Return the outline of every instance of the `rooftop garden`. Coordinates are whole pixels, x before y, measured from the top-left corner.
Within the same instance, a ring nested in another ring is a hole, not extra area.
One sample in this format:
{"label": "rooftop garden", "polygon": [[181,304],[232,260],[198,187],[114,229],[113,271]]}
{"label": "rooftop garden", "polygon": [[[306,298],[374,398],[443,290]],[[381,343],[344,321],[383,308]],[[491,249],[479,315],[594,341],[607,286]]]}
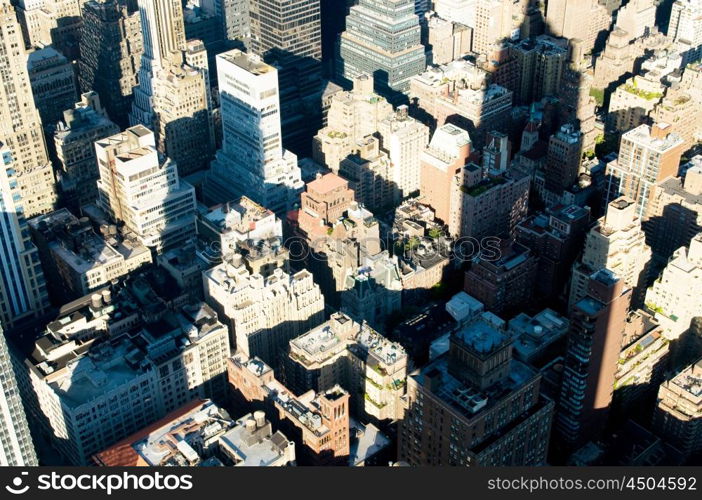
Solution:
{"label": "rooftop garden", "polygon": [[386,403],[379,403],[372,399],[368,393],[365,393],[364,396],[365,399],[378,408],[381,409],[387,405]]}
{"label": "rooftop garden", "polygon": [[461,191],[472,197],[477,197],[484,193],[493,187],[499,185],[506,183],[506,180],[502,177],[495,177],[483,181],[476,185],[468,187],[469,186],[461,186]]}
{"label": "rooftop garden", "polygon": [[441,230],[441,229],[435,227],[428,230],[428,236],[433,239],[437,239],[441,237],[443,234]]}
{"label": "rooftop garden", "polygon": [[649,101],[656,99],[660,99],[664,95],[660,92],[653,92],[647,91],[640,89],[635,85],[625,85],[624,88],[625,91],[635,95]]}
{"label": "rooftop garden", "polygon": [[383,388],[384,387],[373,380],[369,377],[366,377],[366,382],[369,383],[381,391]]}
{"label": "rooftop garden", "polygon": [[605,92],[604,94],[604,89],[591,88],[589,94],[591,96],[595,98],[597,106],[602,106],[604,102]]}

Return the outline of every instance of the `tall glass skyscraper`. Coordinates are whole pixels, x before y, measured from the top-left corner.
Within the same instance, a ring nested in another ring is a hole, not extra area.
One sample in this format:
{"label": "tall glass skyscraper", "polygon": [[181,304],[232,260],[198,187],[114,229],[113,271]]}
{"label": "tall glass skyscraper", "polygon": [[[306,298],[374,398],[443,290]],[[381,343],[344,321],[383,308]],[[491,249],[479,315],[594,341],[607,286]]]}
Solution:
{"label": "tall glass skyscraper", "polygon": [[8,349],[2,329],[0,327],[0,466],[37,466],[37,459],[19,392]]}
{"label": "tall glass skyscraper", "polygon": [[415,12],[415,0],[359,0],[359,4],[352,7],[346,21],[346,31],[340,36],[339,59],[336,65],[337,78],[348,85],[357,75],[366,74],[374,76],[376,92],[395,104],[399,104],[405,100],[403,93],[409,89],[410,78],[424,71],[426,64],[425,49],[421,42],[421,31],[419,19]]}
{"label": "tall glass skyscraper", "polygon": [[21,328],[48,309],[48,293],[37,250],[30,238],[29,229],[25,220],[22,194],[17,178],[16,164],[11,149],[0,142],[0,322],[8,329]]}

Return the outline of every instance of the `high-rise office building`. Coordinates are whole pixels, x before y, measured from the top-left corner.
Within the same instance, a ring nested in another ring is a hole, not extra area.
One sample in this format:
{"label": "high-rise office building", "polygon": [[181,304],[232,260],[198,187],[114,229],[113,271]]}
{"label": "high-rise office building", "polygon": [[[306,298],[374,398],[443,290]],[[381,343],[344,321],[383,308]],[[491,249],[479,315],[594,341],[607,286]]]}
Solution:
{"label": "high-rise office building", "polygon": [[622,342],[622,338],[632,291],[624,282],[609,270],[603,269],[593,274],[590,278],[586,297],[576,303],[572,314],[565,359],[560,399],[555,422],[555,429],[566,448],[581,445],[588,440],[598,437],[607,421]]}
{"label": "high-rise office building", "polygon": [[248,4],[250,35],[248,41],[248,50],[278,69],[280,101],[280,118],[283,124],[283,139],[286,147],[298,154],[305,154],[309,149],[310,139],[321,125],[322,112],[321,99],[324,88],[322,77],[322,36],[320,0],[252,0]]}
{"label": "high-rise office building", "polygon": [[616,274],[626,288],[635,289],[632,300],[637,305],[643,297],[651,255],[651,249],[646,243],[645,235],[635,211],[635,205],[632,200],[623,197],[613,201],[608,205],[606,215],[599,219],[596,225],[587,234],[581,259],[573,266],[569,302],[571,309],[587,295],[588,282],[592,274],[605,268]]}
{"label": "high-rise office building", "polygon": [[134,233],[144,245],[153,248],[158,252],[179,246],[195,235],[195,189],[189,184],[180,180],[175,162],[156,151],[154,134],[143,125],[137,125],[121,133],[96,142],[95,146],[100,176],[98,183],[99,205],[114,221],[123,223],[127,230]]}
{"label": "high-rise office building", "polygon": [[224,203],[244,195],[276,213],[283,213],[292,208],[303,186],[296,156],[283,147],[280,112],[278,72],[274,67],[265,63],[257,56],[244,53],[236,49],[217,56],[223,136],[222,148],[217,152],[204,186],[204,198],[209,203]]}
{"label": "high-rise office building", "polygon": [[622,195],[634,200],[636,204],[636,215],[641,218],[645,213],[655,184],[670,176],[676,176],[683,149],[683,141],[681,137],[671,130],[671,125],[664,123],[659,123],[652,126],[642,125],[623,134],[621,138],[619,152],[616,160],[607,164],[607,172],[606,201],[610,201]]}
{"label": "high-rise office building", "polygon": [[5,243],[0,250],[2,257],[0,267],[0,321],[7,330],[21,327],[46,311],[48,307],[48,295],[46,284],[37,249],[31,241],[25,215],[25,210],[17,177],[18,169],[15,165],[12,151],[0,142],[0,235]]}
{"label": "high-rise office building", "polygon": [[700,418],[702,418],[702,358],[696,362],[687,367],[674,377],[661,385],[658,395],[658,402],[654,414],[653,426],[659,435],[669,441],[687,456],[702,452],[702,431],[699,426]]}
{"label": "high-rise office building", "polygon": [[381,420],[400,420],[405,412],[403,399],[406,382],[408,357],[404,349],[398,344],[390,341],[364,323],[357,323],[344,313],[334,313],[328,321],[290,341],[288,356],[284,363],[286,386],[299,395],[311,390],[318,392],[327,390],[338,384],[351,390],[351,411],[361,417],[369,416]]}
{"label": "high-rise office building", "polygon": [[661,325],[667,338],[672,339],[677,339],[690,328],[692,319],[701,315],[702,307],[702,233],[698,233],[690,242],[688,247],[682,247],[675,251],[660,276],[646,292],[645,301],[646,307],[655,313],[655,317]]}
{"label": "high-rise office building", "polygon": [[231,40],[243,41],[249,37],[250,29],[248,10],[250,1],[245,0],[213,0],[213,9],[216,15],[223,24],[223,32],[226,39]]}
{"label": "high-rise office building", "polygon": [[352,7],[346,21],[346,31],[341,34],[336,72],[339,80],[349,82],[361,74],[367,74],[374,78],[376,92],[396,104],[401,103],[407,99],[404,95],[409,89],[410,78],[421,73],[426,67],[425,49],[421,42],[421,29],[413,0],[360,0],[358,4]]}
{"label": "high-rise office building", "polygon": [[517,14],[515,2],[511,0],[476,0],[472,49],[473,52],[490,57],[495,50],[505,41],[518,37],[520,20]]}
{"label": "high-rise office building", "polygon": [[14,371],[12,360],[5,338],[4,333],[0,326],[0,466],[34,466],[38,465],[35,451]]}
{"label": "high-rise office building", "polygon": [[134,92],[134,99],[130,120],[131,125],[142,124],[154,130],[158,150],[175,161],[182,176],[207,167],[214,151],[214,133],[208,84],[207,58],[191,54],[192,50],[204,51],[204,46],[195,47],[186,43],[183,9],[181,0],[139,0],[139,9],[144,40],[144,47],[138,79],[139,83]]}
{"label": "high-rise office building", "polygon": [[27,62],[28,73],[35,105],[39,113],[45,129],[52,130],[60,119],[64,110],[69,109],[75,102],[77,98],[75,79],[76,79],[72,63],[62,54],[50,46],[39,50],[35,50],[29,54]]}
{"label": "high-rise office building", "polygon": [[380,121],[378,131],[381,138],[381,149],[387,154],[390,161],[390,171],[389,180],[402,197],[407,197],[412,193],[418,192],[420,188],[421,166],[421,154],[427,146],[429,141],[429,128],[414,118],[409,117],[407,106],[402,106],[393,114]]}
{"label": "high-rise office building", "polygon": [[319,130],[313,140],[313,158],[319,163],[326,166],[335,173],[338,173],[340,163],[345,158],[356,151],[360,142],[369,135],[375,134],[379,130],[381,122],[393,113],[393,106],[384,98],[375,93],[373,86],[373,77],[364,74],[354,78],[352,90],[336,92],[331,98],[327,118],[327,125]]}
{"label": "high-rise office building", "polygon": [[571,39],[571,59],[577,63],[587,54],[591,52],[599,42],[603,42],[602,37],[608,30],[611,20],[611,15],[604,6],[599,4],[596,0],[552,0],[547,4],[546,17],[546,25],[549,33],[557,37]]}
{"label": "high-rise office building", "polygon": [[230,354],[227,330],[212,309],[203,303],[169,309],[161,297],[142,280],[137,279],[131,286],[85,297],[66,305],[57,320],[47,325],[45,334],[37,340],[33,353],[25,362],[28,380],[34,393],[29,400],[28,412],[64,459],[74,465],[89,465],[92,456],[146,426],[154,423],[193,399],[204,398],[223,399],[226,392],[226,361]]}
{"label": "high-rise office building", "polygon": [[702,4],[694,0],[676,0],[672,6],[668,27],[667,36],[672,40],[678,44],[678,49],[684,52],[684,62],[693,62],[702,58],[702,25],[699,20],[702,15]]}
{"label": "high-rise office building", "polygon": [[407,378],[407,411],[398,431],[398,458],[412,465],[446,466],[450,465],[475,466],[539,465],[545,461],[554,405],[540,393],[541,377],[537,371],[523,363],[512,358],[512,341],[507,333],[494,327],[480,318],[451,334],[448,352]]}
{"label": "high-rise office building", "polygon": [[270,52],[285,52],[299,58],[311,58],[321,62],[322,51],[321,46],[320,12],[319,0],[295,0],[291,1],[273,0],[255,0],[250,3],[249,12],[251,35],[250,43],[252,52],[264,57]]}
{"label": "high-rise office building", "polygon": [[12,168],[17,174],[14,180],[18,185],[25,217],[29,217],[52,210],[56,199],[54,174],[49,160],[40,117],[34,102],[27,69],[27,57],[21,31],[15,15],[15,11],[8,1],[3,0],[0,4],[0,43],[2,47],[0,54],[0,66],[7,70],[0,84],[0,140],[9,150],[13,164]]}
{"label": "high-rise office building", "polygon": [[420,161],[421,166],[420,177],[420,193],[422,201],[428,204],[434,209],[436,217],[448,225],[452,214],[457,211],[457,207],[452,202],[451,192],[455,176],[461,172],[468,160],[471,150],[471,142],[468,132],[451,124],[445,124],[437,129],[425,151],[421,154]]}
{"label": "high-rise office building", "polygon": [[571,124],[566,124],[550,137],[544,174],[545,180],[545,196],[547,204],[551,205],[559,203],[564,190],[572,187],[577,181],[582,156],[583,142],[583,133]]}
{"label": "high-rise office building", "polygon": [[97,181],[100,177],[95,154],[94,142],[119,133],[119,127],[109,119],[98,94],[93,91],[81,95],[81,101],[63,111],[63,121],[58,123],[54,136],[54,144],[57,163],[57,173],[61,202],[77,213],[79,207],[95,202],[98,198]]}
{"label": "high-rise office building", "polygon": [[653,191],[644,220],[643,225],[647,238],[652,250],[656,268],[665,265],[676,250],[684,246],[688,246],[690,242],[698,233],[702,232],[702,155],[698,159],[699,164],[691,167],[686,170],[684,177],[668,177],[655,185]]}
{"label": "high-rise office building", "polygon": [[16,2],[18,18],[21,25],[23,35],[28,47],[43,47],[51,45],[71,60],[77,59],[79,55],[79,42],[82,24],[81,9],[86,0],[20,0]]}
{"label": "high-rise office building", "polygon": [[79,81],[82,92],[94,91],[98,93],[111,120],[123,128],[129,125],[128,115],[131,109],[133,97],[133,89],[137,84],[137,75],[143,50],[143,36],[141,30],[141,19],[135,3],[124,0],[92,0],[85,3],[83,9],[83,24],[80,45],[81,55],[78,68]]}

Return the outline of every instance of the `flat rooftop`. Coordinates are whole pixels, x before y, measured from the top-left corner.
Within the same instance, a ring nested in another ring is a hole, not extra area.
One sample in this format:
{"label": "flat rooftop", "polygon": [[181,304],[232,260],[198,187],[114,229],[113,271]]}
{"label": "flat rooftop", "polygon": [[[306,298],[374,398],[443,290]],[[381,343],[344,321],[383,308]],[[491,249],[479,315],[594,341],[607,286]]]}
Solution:
{"label": "flat rooftop", "polygon": [[274,215],[272,211],[255,202],[246,196],[242,196],[239,200],[234,201],[213,207],[202,217],[209,223],[222,232],[235,231],[242,233],[247,233],[255,228],[257,222],[263,219]]}
{"label": "flat rooftop", "polygon": [[348,188],[348,181],[337,175],[332,173],[328,173],[307,184],[307,192],[313,193],[326,194],[341,188]]}
{"label": "flat rooftop", "polygon": [[323,362],[336,356],[348,349],[362,349],[385,365],[391,365],[402,359],[406,358],[406,354],[402,346],[387,339],[367,325],[354,322],[351,318],[342,313],[335,313],[330,320],[291,341],[291,354],[304,356],[305,361],[313,360],[318,363]]}
{"label": "flat rooftop", "polygon": [[245,53],[238,49],[233,49],[233,50],[219,54],[216,56],[239,67],[254,75],[262,75],[267,73],[277,71],[274,67],[267,64],[259,57],[252,54]]}
{"label": "flat rooftop", "polygon": [[498,330],[483,320],[479,320],[462,328],[456,332],[456,338],[461,340],[463,344],[469,347],[477,353],[483,354],[487,354],[496,350],[511,342],[509,338],[505,333]]}
{"label": "flat rooftop", "polygon": [[469,419],[474,417],[484,410],[490,409],[510,394],[524,386],[538,376],[537,371],[520,361],[513,359],[510,366],[510,374],[505,380],[483,391],[459,380],[449,373],[448,366],[448,357],[443,355],[432,362],[418,373],[412,376],[421,386],[428,383],[428,378],[436,380],[434,394],[463,416]]}
{"label": "flat rooftop", "polygon": [[689,366],[670,381],[671,384],[676,386],[686,393],[696,399],[702,397],[702,358],[695,363]]}

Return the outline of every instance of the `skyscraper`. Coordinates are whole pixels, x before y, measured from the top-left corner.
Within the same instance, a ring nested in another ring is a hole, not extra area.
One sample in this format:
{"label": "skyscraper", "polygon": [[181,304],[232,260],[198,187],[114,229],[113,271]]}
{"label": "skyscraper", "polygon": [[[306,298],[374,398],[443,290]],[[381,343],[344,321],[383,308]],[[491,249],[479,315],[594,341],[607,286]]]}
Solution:
{"label": "skyscraper", "polygon": [[702,233],[698,233],[690,242],[688,247],[682,247],[676,250],[660,276],[647,291],[645,299],[646,307],[655,313],[655,317],[664,329],[664,335],[669,339],[677,339],[690,328],[692,320],[699,315],[702,308]]}
{"label": "skyscraper", "polygon": [[320,11],[319,0],[252,0],[249,10],[251,36],[250,43],[252,52],[264,57],[270,52],[281,53],[286,53],[302,58],[311,58],[321,62],[322,51],[321,44]]}
{"label": "skyscraper", "polygon": [[42,47],[51,45],[72,61],[78,57],[80,33],[82,24],[81,7],[85,0],[20,0],[16,3],[19,22],[22,27],[23,35],[28,47]]}
{"label": "skyscraper", "polygon": [[195,196],[193,186],[180,180],[175,162],[159,153],[155,147],[154,133],[140,124],[128,129],[124,132],[96,142],[95,146],[100,176],[98,183],[99,205],[113,220],[124,223],[127,230],[134,233],[144,245],[159,251],[177,247],[194,236],[195,230]]}
{"label": "skyscraper", "polygon": [[131,2],[123,0],[92,0],[85,3],[83,10],[83,25],[80,43],[79,80],[82,92],[94,91],[99,94],[110,118],[122,127],[127,127],[133,96],[133,89],[137,84],[137,75],[143,50],[143,39],[139,12],[130,8]]}
{"label": "skyscraper", "polygon": [[204,185],[204,197],[208,203],[224,203],[244,195],[278,214],[291,208],[303,186],[296,156],[283,148],[280,115],[278,73],[274,67],[265,63],[258,57],[236,49],[217,56],[217,60],[223,134],[223,143],[214,160]]}
{"label": "skyscraper", "polygon": [[29,55],[27,63],[28,73],[35,105],[40,115],[41,120],[46,130],[52,130],[61,118],[63,111],[73,106],[77,97],[73,64],[63,55],[50,46],[42,49],[33,51]]}
{"label": "skyscraper", "polygon": [[564,365],[563,380],[559,406],[556,414],[555,429],[566,446],[576,446],[598,436],[607,420],[622,341],[622,335],[630,301],[631,291],[622,280],[608,270],[604,269],[592,275],[589,282],[587,296],[577,303],[572,316]]}
{"label": "skyscraper", "polygon": [[48,293],[37,250],[30,238],[25,216],[24,201],[21,196],[21,190],[17,177],[18,169],[11,150],[0,142],[0,239],[4,242],[0,248],[0,322],[7,329],[19,328],[31,321],[37,316],[45,312],[48,307]]}
{"label": "skyscraper", "polygon": [[359,0],[359,4],[352,7],[346,21],[346,31],[341,35],[336,73],[339,80],[349,82],[359,75],[366,74],[374,77],[376,92],[394,103],[399,103],[406,99],[402,94],[408,91],[410,78],[423,72],[426,66],[425,48],[421,43],[421,31],[419,19],[415,13],[414,0]]}
{"label": "skyscraper", "polygon": [[646,213],[649,200],[652,196],[654,185],[664,179],[677,173],[684,142],[680,136],[672,131],[672,127],[665,123],[657,123],[652,126],[642,125],[622,135],[617,160],[609,163],[607,167],[608,184],[606,188],[606,201],[610,201],[623,194],[636,202],[636,212],[638,217],[642,217]]}
{"label": "skyscraper", "polygon": [[398,458],[414,466],[490,466],[539,465],[545,461],[553,412],[553,402],[543,397],[540,390],[541,374],[512,356],[512,340],[506,333],[480,319],[464,326],[450,336],[448,352],[409,376],[407,380],[407,412],[399,424],[398,437]]}
{"label": "skyscraper", "polygon": [[702,413],[702,400],[700,396],[700,388],[702,384],[702,359],[700,359],[660,386],[658,397],[658,403],[654,413],[653,425],[657,432],[672,443],[687,456],[699,453],[702,449],[702,433],[699,424]]}
{"label": "skyscraper", "polygon": [[475,10],[473,40],[472,48],[473,52],[490,56],[499,46],[503,41],[511,38],[514,27],[519,28],[518,17],[513,11],[515,6],[514,2],[510,0],[477,0]]}
{"label": "skyscraper", "polygon": [[12,168],[17,175],[14,180],[18,185],[25,217],[29,217],[52,210],[56,199],[54,175],[49,160],[40,117],[34,103],[27,70],[27,57],[21,31],[13,8],[8,0],[0,0],[0,67],[4,68],[0,83],[0,140],[9,150],[13,164]]}
{"label": "skyscraper", "polygon": [[677,43],[679,49],[685,52],[684,57],[684,62],[692,62],[698,60],[702,55],[702,23],[699,22],[702,15],[702,4],[695,0],[676,0],[672,6],[667,35],[670,39]]}
{"label": "skyscraper", "polygon": [[627,288],[635,288],[633,302],[640,301],[643,294],[652,250],[646,243],[645,235],[635,211],[635,206],[632,200],[623,197],[613,201],[608,205],[606,215],[599,219],[597,223],[587,234],[581,260],[573,266],[569,302],[571,309],[581,300],[587,296],[589,277],[594,273],[605,268],[615,273]]}
{"label": "skyscraper", "polygon": [[420,157],[420,191],[423,201],[434,209],[436,217],[448,225],[452,214],[457,212],[458,208],[450,196],[455,176],[461,172],[466,164],[471,152],[471,141],[468,132],[451,124],[445,124],[437,129],[433,135],[429,144]]}
{"label": "skyscraper", "polygon": [[427,146],[429,141],[429,128],[417,120],[408,116],[408,106],[401,106],[395,113],[388,116],[379,123],[379,132],[381,136],[381,148],[387,153],[391,163],[390,172],[390,179],[401,193],[402,197],[407,197],[412,193],[419,191],[421,172],[421,154]]}
{"label": "skyscraper", "polygon": [[214,0],[214,12],[222,21],[225,38],[229,40],[237,40],[242,41],[248,37],[250,28],[249,26],[248,7],[249,2],[246,0]]}
{"label": "skyscraper", "polygon": [[265,61],[278,69],[280,100],[280,118],[283,123],[283,137],[286,147],[297,154],[301,154],[309,150],[311,138],[320,126],[322,117],[321,98],[323,90],[322,69],[322,40],[320,0],[253,0],[249,2],[249,21],[250,27],[249,51],[261,57]]}
{"label": "skyscraper", "polygon": [[572,61],[578,62],[587,53],[591,52],[598,42],[602,41],[601,36],[609,27],[611,16],[605,7],[601,5],[595,0],[552,0],[547,3],[546,23],[549,33],[557,37],[572,39],[574,46],[571,52]]}
{"label": "skyscraper", "polygon": [[186,39],[182,4],[180,0],[139,0],[139,7],[144,43],[144,47],[138,79],[140,84],[134,89],[134,101],[129,123],[145,125],[154,131],[158,150],[175,161],[182,176],[207,167],[214,149],[214,134],[207,81],[206,57],[197,58],[205,67],[194,67],[195,58],[189,51]]}
{"label": "skyscraper", "polygon": [[0,466],[37,466],[37,460],[16,380],[10,356],[3,332],[0,326]]}
{"label": "skyscraper", "polygon": [[393,113],[392,105],[373,91],[373,78],[367,75],[361,75],[354,78],[352,90],[336,92],[330,99],[330,105],[327,116],[327,126],[319,129],[313,141],[313,159],[320,164],[325,165],[334,172],[338,174],[340,164],[343,159],[358,150],[358,144],[367,136],[376,133],[380,128],[380,122]]}
{"label": "skyscraper", "polygon": [[96,181],[100,178],[95,153],[94,142],[116,134],[120,131],[119,127],[109,119],[105,110],[102,106],[99,95],[95,92],[89,92],[81,95],[81,101],[63,111],[63,121],[59,123],[54,134],[54,142],[56,154],[59,185],[62,202],[77,213],[77,209],[81,206],[96,202],[98,194]]}
{"label": "skyscraper", "polygon": [[547,192],[544,196],[549,204],[557,204],[564,190],[568,189],[577,181],[583,146],[583,133],[571,124],[565,124],[560,130],[550,137],[545,170],[545,188]]}

